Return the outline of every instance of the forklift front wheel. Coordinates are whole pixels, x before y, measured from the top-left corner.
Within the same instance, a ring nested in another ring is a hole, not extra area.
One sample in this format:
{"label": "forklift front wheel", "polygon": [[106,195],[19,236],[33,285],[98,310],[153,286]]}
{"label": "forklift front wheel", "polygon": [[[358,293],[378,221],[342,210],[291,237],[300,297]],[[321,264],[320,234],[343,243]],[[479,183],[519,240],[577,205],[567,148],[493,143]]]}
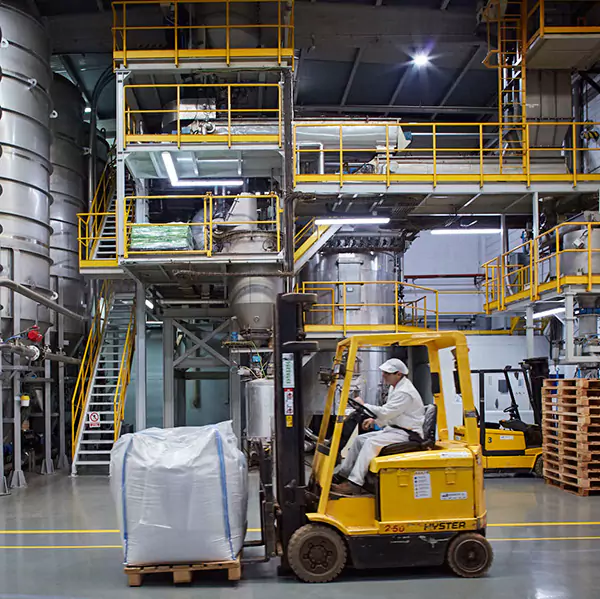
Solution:
{"label": "forklift front wheel", "polygon": [[544,467],[543,458],[541,454],[536,458],[535,464],[534,462],[533,474],[534,474],[536,478],[543,478],[544,476]]}
{"label": "forklift front wheel", "polygon": [[490,544],[485,537],[477,533],[464,533],[455,537],[451,542],[448,549],[447,558],[447,563],[454,573],[463,578],[475,578],[483,576],[491,567],[493,559],[493,552]]}
{"label": "forklift front wheel", "polygon": [[321,583],[333,581],[342,571],[347,561],[347,551],[345,542],[335,530],[319,524],[307,524],[296,530],[290,539],[287,550],[287,556],[288,562],[293,571],[301,581],[311,583]]}

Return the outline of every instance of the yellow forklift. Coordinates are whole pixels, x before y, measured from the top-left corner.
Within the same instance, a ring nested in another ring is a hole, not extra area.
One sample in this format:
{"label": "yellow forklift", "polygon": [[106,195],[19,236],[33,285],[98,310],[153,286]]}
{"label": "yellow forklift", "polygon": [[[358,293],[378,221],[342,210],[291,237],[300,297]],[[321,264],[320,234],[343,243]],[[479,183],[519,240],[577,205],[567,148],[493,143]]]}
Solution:
{"label": "yellow forklift", "polygon": [[[446,332],[357,335],[339,342],[329,380],[329,391],[312,466],[307,483],[304,459],[304,421],[300,370],[303,354],[316,349],[315,343],[305,339],[303,328],[303,306],[316,302],[316,295],[289,293],[279,295],[276,302],[275,359],[275,406],[276,410],[275,467],[276,493],[273,492],[269,453],[260,448],[261,460],[262,538],[252,545],[265,544],[265,559],[278,555],[282,560],[281,571],[294,573],[300,580],[313,583],[334,581],[346,567],[361,569],[448,565],[453,572],[462,577],[481,577],[490,567],[494,556],[486,536],[486,519],[482,459],[472,392],[467,343],[462,332]],[[405,347],[424,346],[428,349],[434,404],[428,405],[423,440],[388,445],[370,464],[371,493],[353,497],[339,497],[330,492],[358,349],[394,346]],[[458,378],[461,382],[466,435],[462,441],[449,439],[441,378],[439,352],[447,348],[456,349]],[[334,423],[332,437],[326,438],[330,419]]]}
{"label": "yellow forklift", "polygon": [[[496,473],[532,474],[538,477],[543,477],[541,413],[541,386],[544,379],[548,377],[548,362],[546,358],[533,358],[522,362],[520,368],[489,369],[475,370],[471,374],[478,376],[479,392],[478,431],[482,450],[484,470],[486,474]],[[485,393],[487,375],[501,375],[505,390],[510,399],[510,404],[504,410],[508,417],[496,423],[486,421],[486,400]],[[532,410],[534,423],[527,423],[522,419],[511,380],[523,380]],[[465,426],[455,427],[455,437],[458,441],[465,438]]]}

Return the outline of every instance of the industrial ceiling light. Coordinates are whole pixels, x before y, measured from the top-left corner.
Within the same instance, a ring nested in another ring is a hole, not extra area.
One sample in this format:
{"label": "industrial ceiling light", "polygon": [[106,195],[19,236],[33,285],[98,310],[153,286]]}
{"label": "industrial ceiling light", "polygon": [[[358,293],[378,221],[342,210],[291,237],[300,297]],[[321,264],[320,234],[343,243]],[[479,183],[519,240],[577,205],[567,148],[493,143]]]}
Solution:
{"label": "industrial ceiling light", "polygon": [[151,310],[155,309],[154,308],[154,306],[153,302],[148,299],[145,300],[145,305]]}
{"label": "industrial ceiling light", "polygon": [[84,110],[85,113],[91,113],[92,110],[90,106],[86,106]]}
{"label": "industrial ceiling light", "polygon": [[429,64],[430,60],[428,55],[427,54],[423,52],[419,52],[413,56],[412,62],[417,68],[421,68],[426,66]]}
{"label": "industrial ceiling light", "polygon": [[170,182],[173,187],[213,187],[217,186],[232,187],[238,187],[243,185],[243,179],[184,179],[180,180],[177,174],[173,160],[170,152],[162,152],[161,154]]}
{"label": "industrial ceiling light", "polygon": [[345,217],[343,218],[317,218],[315,221],[315,225],[319,226],[320,225],[372,225],[387,224],[390,222],[390,218],[386,217]]}
{"label": "industrial ceiling light", "polygon": [[566,311],[565,307],[559,307],[557,308],[551,309],[540,312],[538,312],[533,314],[533,318],[534,320],[544,318],[544,317],[557,315],[565,312]]}
{"label": "industrial ceiling light", "polygon": [[475,235],[496,234],[500,234],[502,229],[485,229],[477,228],[479,229],[469,228],[444,228],[442,229],[435,229],[431,230],[431,234],[436,235]]}

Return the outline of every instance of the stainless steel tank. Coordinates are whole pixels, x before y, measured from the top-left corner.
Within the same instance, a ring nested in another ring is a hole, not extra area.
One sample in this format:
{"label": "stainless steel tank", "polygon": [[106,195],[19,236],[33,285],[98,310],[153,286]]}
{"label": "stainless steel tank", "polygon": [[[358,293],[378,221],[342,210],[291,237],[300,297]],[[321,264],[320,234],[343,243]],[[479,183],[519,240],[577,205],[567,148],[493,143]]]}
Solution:
{"label": "stainless steel tank", "polygon": [[[9,277],[44,294],[51,295],[49,250],[51,229],[49,223],[49,179],[51,168],[49,159],[51,138],[50,129],[51,102],[49,93],[51,80],[49,39],[42,25],[32,17],[8,4],[0,1],[0,62],[2,73],[0,81],[0,261],[3,276]],[[49,325],[49,311],[30,300],[15,295],[19,300],[21,329],[38,322],[43,329]],[[14,309],[12,293],[2,289],[0,293],[3,336],[11,332]]]}
{"label": "stainless steel tank", "polygon": [[271,377],[249,381],[246,385],[246,397],[247,421],[246,436],[249,438],[254,438],[271,439],[274,428],[274,404],[275,400],[274,381]]}
{"label": "stainless steel tank", "polygon": [[[351,282],[346,287],[346,325],[364,325],[366,331],[373,325],[395,323],[395,281],[397,277],[394,255],[371,252],[353,253],[334,253],[317,255],[306,267],[303,279],[308,283],[316,283],[306,287],[306,291],[317,293],[320,305],[307,315],[307,323],[316,324],[342,324],[344,320],[344,310],[340,305],[343,301],[343,282]],[[370,348],[359,351],[355,371],[354,385],[357,393],[370,403],[382,402],[383,386],[379,366],[390,357],[390,350],[383,348]],[[327,393],[327,387],[319,382],[318,372],[322,368],[330,368],[333,362],[334,351],[321,351],[309,361],[303,371],[304,396],[307,415],[322,413]],[[327,304],[331,304],[332,296],[335,304],[333,312]]]}
{"label": "stainless steel tank", "polygon": [[560,271],[561,275],[588,275],[588,254],[587,250],[590,245],[592,250],[591,254],[592,270],[594,274],[600,273],[600,228],[595,227],[591,228],[591,243],[587,233],[587,229],[585,227],[565,233],[562,237],[562,246],[564,250],[579,250],[577,251],[568,251],[561,254],[560,259]]}
{"label": "stainless steel tank", "polygon": [[[56,116],[51,122],[53,137],[50,155],[53,170],[50,179],[50,190],[53,200],[50,210],[50,221],[53,231],[51,238],[50,255],[53,261],[51,276],[56,278],[56,288],[63,304],[74,311],[80,312],[84,301],[84,282],[79,272],[78,255],[78,223],[77,214],[86,211],[86,162],[84,158],[83,144],[86,127],[83,120],[84,102],[78,89],[64,77],[55,74],[51,91],[53,105]],[[77,335],[83,331],[83,323],[69,319],[64,319],[65,333]]]}

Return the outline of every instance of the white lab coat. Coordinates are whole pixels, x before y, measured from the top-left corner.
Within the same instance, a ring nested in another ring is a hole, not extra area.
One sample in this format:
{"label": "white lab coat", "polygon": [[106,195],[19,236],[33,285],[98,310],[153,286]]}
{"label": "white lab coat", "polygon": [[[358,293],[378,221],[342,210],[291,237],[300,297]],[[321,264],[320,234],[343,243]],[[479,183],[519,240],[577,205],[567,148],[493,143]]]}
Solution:
{"label": "white lab coat", "polygon": [[386,403],[382,406],[377,406],[370,404],[365,404],[366,408],[377,415],[376,424],[384,429],[359,435],[353,443],[346,458],[338,469],[338,473],[357,485],[362,486],[372,459],[377,456],[382,448],[390,444],[408,441],[409,437],[407,432],[392,427],[391,425],[399,426],[423,435],[424,405],[421,396],[410,380],[405,377],[394,387],[390,387]]}

